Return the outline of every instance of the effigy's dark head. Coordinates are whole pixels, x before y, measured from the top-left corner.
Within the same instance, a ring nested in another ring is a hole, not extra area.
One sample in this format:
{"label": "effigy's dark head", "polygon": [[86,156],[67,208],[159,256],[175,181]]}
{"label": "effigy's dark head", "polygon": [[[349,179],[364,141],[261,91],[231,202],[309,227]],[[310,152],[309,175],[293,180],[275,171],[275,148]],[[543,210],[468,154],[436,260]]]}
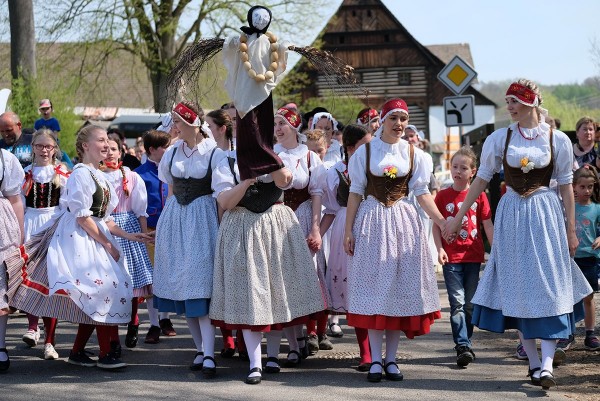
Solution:
{"label": "effigy's dark head", "polygon": [[262,34],[266,33],[272,19],[272,14],[270,10],[266,7],[257,5],[250,8],[247,16],[248,26],[241,27],[241,30],[248,35],[255,33]]}

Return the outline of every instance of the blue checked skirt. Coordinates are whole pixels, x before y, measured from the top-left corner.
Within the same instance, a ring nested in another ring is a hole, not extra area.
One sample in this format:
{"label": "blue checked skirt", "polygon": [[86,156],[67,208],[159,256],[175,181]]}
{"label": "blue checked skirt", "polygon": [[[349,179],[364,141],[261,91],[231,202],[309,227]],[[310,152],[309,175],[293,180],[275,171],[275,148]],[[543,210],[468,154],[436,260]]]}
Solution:
{"label": "blue checked skirt", "polygon": [[[139,289],[152,284],[153,270],[145,243],[130,241],[120,237],[115,237],[125,257],[126,265],[128,271],[132,278],[133,286],[134,290]],[[112,215],[116,224],[125,231],[129,233],[137,233],[141,232],[141,227],[137,218],[133,212],[129,211],[130,212],[114,213]]]}

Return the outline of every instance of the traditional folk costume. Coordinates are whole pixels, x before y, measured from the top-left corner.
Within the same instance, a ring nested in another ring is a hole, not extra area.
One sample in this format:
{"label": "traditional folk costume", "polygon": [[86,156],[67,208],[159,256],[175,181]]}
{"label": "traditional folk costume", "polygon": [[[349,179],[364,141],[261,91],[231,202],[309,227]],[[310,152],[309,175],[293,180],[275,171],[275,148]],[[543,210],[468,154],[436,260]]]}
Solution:
{"label": "traditional folk costume", "polygon": [[[570,258],[562,206],[556,192],[548,188],[551,177],[555,178],[560,186],[572,183],[573,154],[570,139],[561,131],[553,130],[545,122],[532,129],[524,128],[515,123],[496,131],[486,139],[477,176],[488,182],[503,166],[508,189],[497,207],[494,229],[494,245],[472,302],[474,306],[473,319],[477,327],[497,332],[513,328],[519,329],[525,339],[563,339],[574,333],[576,317],[574,313],[574,306],[592,291],[574,260]],[[533,168],[528,170],[528,163],[533,163]]]}
{"label": "traditional folk costume", "polygon": [[[558,185],[572,185],[573,154],[569,138],[562,132],[552,129],[543,121],[533,128],[524,128],[517,123],[496,131],[486,139],[477,176],[486,182],[503,167],[507,189],[496,210],[494,229],[494,242],[489,259],[473,299],[473,323],[480,328],[500,333],[507,329],[518,329],[523,346],[528,356],[531,382],[546,389],[556,384],[552,365],[557,339],[567,338],[575,332],[575,322],[583,317],[582,298],[593,292],[584,275],[570,256],[563,207],[557,193],[549,188],[550,180],[555,178]],[[525,85],[515,82],[507,89],[506,98],[544,113],[537,94]],[[541,338],[541,362],[536,344],[536,338]]]}
{"label": "traditional folk costume", "polygon": [[[360,204],[352,226],[355,240],[354,255],[349,258],[348,274],[348,325],[368,329],[374,365],[381,365],[381,353],[384,329],[386,337],[386,377],[391,380],[402,380],[402,373],[387,370],[396,367],[395,358],[401,331],[409,338],[429,333],[432,322],[441,317],[437,282],[422,223],[414,206],[407,198],[409,190],[414,191],[416,196],[428,194],[427,184],[430,176],[430,168],[421,150],[402,140],[393,144],[384,142],[380,136],[358,148],[349,162],[350,192],[365,198]],[[408,115],[408,108],[402,99],[393,99],[384,105],[381,113],[383,122],[390,114],[398,112]],[[381,381],[381,373],[376,370],[369,372],[368,380]]]}
{"label": "traditional folk costume", "polygon": [[[25,230],[24,240],[28,241],[32,235],[45,229],[65,208],[65,197],[61,195],[65,187],[69,174],[61,164],[56,165],[36,166],[32,165],[25,167],[25,178],[23,186],[23,194],[25,198],[24,231]],[[57,359],[58,355],[54,349],[57,318],[43,317],[45,337],[45,348],[44,355],[45,359]],[[27,334],[22,338],[28,345],[35,346],[39,337],[38,316],[28,314],[29,325]]]}
{"label": "traditional folk costume", "polygon": [[[218,230],[217,206],[212,194],[211,184],[213,171],[226,155],[212,138],[205,138],[193,148],[188,147],[185,141],[179,140],[168,149],[163,156],[159,165],[159,179],[171,186],[173,195],[167,201],[158,222],[156,233],[156,246],[153,287],[155,304],[160,312],[174,312],[178,314],[185,314],[188,325],[197,349],[196,357],[191,367],[194,370],[202,370],[205,375],[211,377],[216,373],[215,367],[205,365],[208,358],[214,363],[214,329],[208,317],[210,301],[212,295],[214,255]],[[194,111],[179,103],[172,112],[180,117],[182,122],[193,127],[200,127],[202,123]]]}
{"label": "traditional folk costume", "polygon": [[[280,144],[275,144],[274,151],[279,154],[283,154],[297,161],[291,168],[295,175],[300,174],[310,177],[308,182],[296,180],[289,189],[284,192],[284,203],[295,212],[306,239],[311,232],[313,225],[312,221],[313,209],[312,196],[320,197],[324,194],[320,184],[320,173],[324,173],[325,169],[321,168],[322,162],[317,154],[309,150],[306,145],[300,144],[292,149],[287,149]],[[319,281],[323,293],[327,298],[326,305],[330,304],[329,295],[325,281],[325,264],[324,258],[317,259],[318,254],[313,256],[313,263],[319,276]],[[283,108],[278,110],[276,116],[282,119],[298,132],[300,128],[301,119],[296,113],[288,109]],[[327,311],[323,311],[312,318],[319,320],[323,329],[320,334],[325,335],[327,316]],[[301,326],[297,331],[297,339],[303,338]],[[309,327],[309,336],[314,329],[312,323]]]}
{"label": "traditional folk costume", "polygon": [[[327,263],[326,278],[327,287],[331,298],[330,310],[332,314],[346,314],[348,310],[348,257],[344,249],[344,239],[347,205],[350,187],[347,165],[345,161],[340,161],[330,168],[325,174],[323,204],[325,208],[325,214],[334,214],[335,217],[329,230],[330,238],[330,250]],[[371,361],[367,329],[356,327],[355,329],[360,350],[360,366],[367,366]]]}
{"label": "traditional folk costume", "polygon": [[[104,171],[104,175],[114,188],[119,202],[115,209],[111,214],[115,222],[120,228],[129,233],[141,233],[140,217],[148,217],[146,212],[147,204],[147,194],[144,182],[138,174],[119,164],[114,166],[107,166],[116,169],[111,171]],[[139,297],[147,298],[152,296],[152,267],[145,243],[129,240],[120,237],[116,237],[125,258],[127,268],[132,279],[133,287],[133,292],[131,320],[128,325],[126,341],[126,346],[132,348],[136,346],[139,322],[138,311]],[[113,341],[118,341],[118,332],[115,331]]]}
{"label": "traditional folk costume", "polygon": [[129,322],[131,311],[128,304],[133,296],[131,279],[126,269],[123,257],[117,263],[109,253],[82,228],[77,221],[77,217],[92,217],[98,228],[116,248],[121,249],[106,225],[112,211],[117,206],[118,200],[113,188],[105,179],[101,171],[79,163],[71,174],[66,184],[66,202],[67,210],[58,217],[51,226],[35,235],[22,246],[19,253],[14,252],[6,262],[10,279],[9,285],[12,293],[11,306],[39,316],[49,316],[77,323],[92,324],[117,324]]}
{"label": "traditional folk costume", "polygon": [[185,313],[187,317],[207,316],[212,290],[212,283],[214,252],[218,230],[217,209],[212,194],[211,183],[213,170],[225,156],[224,152],[216,147],[216,143],[213,139],[205,138],[191,150],[183,140],[179,140],[165,152],[159,166],[159,178],[172,187],[173,196],[168,199],[157,225],[154,279],[154,291],[160,311],[175,312],[179,314]]}
{"label": "traditional folk costume", "polygon": [[[265,371],[276,374],[280,370],[278,357],[282,328],[290,339],[290,354],[295,353],[298,357],[293,364],[299,363],[300,356],[294,327],[307,321],[309,315],[323,310],[326,306],[326,298],[322,291],[314,266],[312,256],[306,244],[305,235],[291,209],[283,204],[283,191],[277,187],[269,175],[260,176],[257,183],[249,188],[237,207],[226,211],[221,222],[215,258],[215,267],[210,315],[215,325],[230,329],[242,329],[250,360],[250,373],[246,381],[249,385],[260,383],[262,373],[260,344],[262,331],[267,333],[267,364]],[[236,186],[240,179],[234,153],[233,157],[222,161],[212,178],[216,196]],[[308,176],[304,170],[295,171],[294,180],[308,182]],[[288,166],[298,163],[295,158],[282,155]]]}
{"label": "traditional folk costume", "polygon": [[[341,144],[335,139],[331,139],[331,142],[328,147],[323,161],[328,162],[333,164],[343,159],[343,148]],[[326,112],[319,112],[314,115],[311,126],[311,130],[317,129],[315,128],[319,120],[323,118],[327,119],[332,125],[332,133],[338,129],[338,124],[331,114]]]}
{"label": "traditional folk costume", "polygon": [[[19,224],[11,203],[6,197],[17,195],[21,192],[21,188],[24,177],[24,172],[17,158],[11,153],[3,149],[0,151],[0,219],[4,222],[0,226],[0,261],[4,261],[20,244],[21,234]],[[7,295],[6,269],[3,263],[0,266],[0,316],[6,315],[10,312]]]}
{"label": "traditional folk costume", "polygon": [[[306,244],[305,235],[291,209],[285,206],[281,200],[284,191],[276,187],[269,175],[260,178],[258,183],[249,188],[238,207],[225,212],[220,227],[215,258],[215,269],[213,281],[213,297],[211,301],[210,316],[218,325],[224,324],[229,329],[250,329],[254,331],[269,331],[273,328],[278,329],[325,308],[325,297],[321,290],[316,272],[313,267],[312,256]],[[239,171],[234,158],[223,160],[213,175],[214,197],[240,183]]]}
{"label": "traditional folk costume", "polygon": [[4,354],[0,360],[0,372],[8,370],[10,365],[10,361],[5,344],[5,340],[8,318],[10,311],[7,294],[7,277],[6,266],[3,262],[7,256],[15,250],[19,246],[21,238],[21,231],[17,217],[11,203],[6,197],[18,195],[20,193],[24,175],[23,169],[18,159],[11,153],[1,148],[0,153],[0,217],[3,223],[0,227],[0,353]]}

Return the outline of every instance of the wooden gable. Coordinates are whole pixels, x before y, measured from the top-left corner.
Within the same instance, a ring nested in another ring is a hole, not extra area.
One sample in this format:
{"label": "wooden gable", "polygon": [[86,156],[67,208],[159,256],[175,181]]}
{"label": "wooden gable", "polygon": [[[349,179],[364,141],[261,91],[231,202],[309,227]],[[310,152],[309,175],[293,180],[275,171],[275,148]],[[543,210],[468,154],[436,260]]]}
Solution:
{"label": "wooden gable", "polygon": [[[343,87],[303,64],[299,65],[297,69],[308,73],[312,83],[302,91],[303,98],[328,96],[335,90],[342,90],[350,95],[359,97],[368,106],[378,108],[389,98],[401,97],[408,103],[411,116],[411,122],[428,133],[428,121],[429,107],[433,105],[441,105],[444,97],[454,94],[438,81],[437,75],[445,65],[446,60],[442,60],[415,39],[380,0],[345,0],[323,30],[321,39],[323,48],[353,67],[360,84],[370,92],[366,98],[361,91],[351,87]],[[494,105],[495,104],[470,86],[464,93],[475,95],[476,104]],[[456,47],[436,45],[435,52],[446,55],[457,49]],[[472,63],[468,46],[460,48],[461,54],[468,53]]]}

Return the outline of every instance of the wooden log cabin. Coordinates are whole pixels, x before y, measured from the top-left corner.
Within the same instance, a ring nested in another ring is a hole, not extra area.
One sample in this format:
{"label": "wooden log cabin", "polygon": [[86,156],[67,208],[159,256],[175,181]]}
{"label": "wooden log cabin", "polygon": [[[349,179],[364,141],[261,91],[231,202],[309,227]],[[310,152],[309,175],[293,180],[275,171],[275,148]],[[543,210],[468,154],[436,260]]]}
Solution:
{"label": "wooden log cabin", "polygon": [[[468,44],[456,45],[438,45],[428,48],[419,43],[402,25],[380,0],[344,0],[340,7],[324,28],[321,39],[323,48],[354,67],[358,82],[370,92],[367,98],[359,89],[344,87],[320,74],[303,62],[298,64],[294,69],[308,74],[311,84],[302,90],[302,100],[313,97],[325,97],[331,94],[334,89],[359,97],[365,105],[379,109],[386,100],[393,97],[401,97],[408,103],[411,121],[429,137],[429,106],[443,106],[443,97],[455,95],[437,79],[438,72],[457,54],[472,65],[472,61]],[[496,106],[493,102],[470,86],[464,93],[475,95],[475,105]]]}

